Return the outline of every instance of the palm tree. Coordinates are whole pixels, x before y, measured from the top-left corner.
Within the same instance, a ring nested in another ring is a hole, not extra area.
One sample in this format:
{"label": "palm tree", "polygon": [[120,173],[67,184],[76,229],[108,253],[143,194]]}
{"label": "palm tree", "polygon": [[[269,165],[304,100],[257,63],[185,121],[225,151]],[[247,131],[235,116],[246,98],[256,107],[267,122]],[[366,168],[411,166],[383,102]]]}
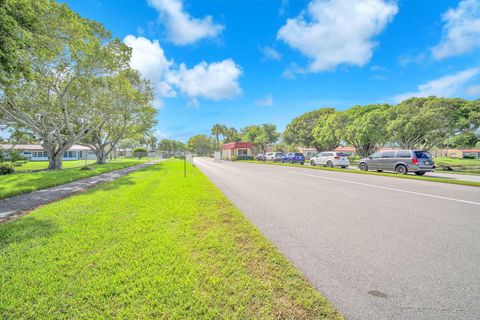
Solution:
{"label": "palm tree", "polygon": [[215,138],[217,150],[219,148],[220,140],[219,141],[219,136],[222,135],[224,136],[226,131],[227,131],[227,127],[224,125],[218,124],[214,124],[211,130],[211,133]]}

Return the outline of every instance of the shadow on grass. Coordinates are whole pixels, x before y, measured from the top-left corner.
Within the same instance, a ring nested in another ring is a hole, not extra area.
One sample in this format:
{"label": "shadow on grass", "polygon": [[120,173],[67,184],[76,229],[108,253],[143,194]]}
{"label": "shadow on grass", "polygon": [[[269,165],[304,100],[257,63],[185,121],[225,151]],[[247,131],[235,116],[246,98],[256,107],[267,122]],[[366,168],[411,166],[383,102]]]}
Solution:
{"label": "shadow on grass", "polygon": [[12,221],[8,223],[0,224],[0,250],[14,243],[22,243],[28,241],[36,240],[49,237],[57,232],[57,227],[49,221],[39,220],[32,217],[25,217]]}

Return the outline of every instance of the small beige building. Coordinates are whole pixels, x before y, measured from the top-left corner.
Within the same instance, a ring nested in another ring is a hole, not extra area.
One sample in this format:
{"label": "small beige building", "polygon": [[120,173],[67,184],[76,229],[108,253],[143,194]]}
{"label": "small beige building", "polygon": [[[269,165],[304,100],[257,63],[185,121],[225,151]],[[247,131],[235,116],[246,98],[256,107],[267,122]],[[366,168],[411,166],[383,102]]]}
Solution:
{"label": "small beige building", "polygon": [[228,160],[232,160],[235,158],[250,157],[253,155],[252,152],[252,143],[248,142],[236,142],[232,143],[228,143],[222,146],[221,155],[222,159]]}

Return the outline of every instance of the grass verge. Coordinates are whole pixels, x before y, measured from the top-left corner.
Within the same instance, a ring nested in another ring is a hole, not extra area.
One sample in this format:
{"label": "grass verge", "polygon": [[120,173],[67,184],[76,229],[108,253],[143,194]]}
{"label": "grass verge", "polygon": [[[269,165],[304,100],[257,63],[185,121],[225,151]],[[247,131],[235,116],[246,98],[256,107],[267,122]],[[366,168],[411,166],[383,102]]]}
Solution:
{"label": "grass verge", "polygon": [[243,160],[239,162],[259,164],[266,165],[289,166],[299,167],[307,169],[333,171],[347,173],[368,175],[372,175],[392,177],[396,178],[416,180],[436,182],[453,184],[469,186],[480,187],[480,182],[466,181],[450,179],[435,177],[424,176],[402,175],[393,173],[377,172],[368,172],[357,170],[352,170],[337,168],[330,168],[318,166],[313,167],[304,165],[294,164],[281,163],[267,162],[252,160]]}
{"label": "grass verge", "polygon": [[188,178],[183,178],[183,163],[179,161],[165,161],[90,190],[84,193],[40,208],[22,218],[0,226],[0,318],[13,319],[33,318],[38,319],[65,318],[182,319],[342,319],[342,317],[196,167],[189,169]]}
{"label": "grass verge", "polygon": [[[48,161],[28,161],[19,166],[15,166],[14,169],[21,172],[27,171],[40,170],[46,169],[48,166]],[[81,167],[85,165],[85,160],[73,160],[65,161],[64,159],[63,164],[63,168],[65,169],[70,168]],[[96,162],[96,160],[87,160],[87,165],[90,165]],[[121,161],[128,160],[130,159],[119,159],[115,161]]]}
{"label": "grass verge", "polygon": [[80,168],[69,168],[57,171],[46,171],[34,172],[18,173],[4,176],[0,176],[0,199],[1,199],[50,187],[56,186],[74,181],[127,167],[146,162],[146,160],[128,159],[123,159],[114,161],[101,165],[94,164],[89,166],[92,170],[80,170]]}

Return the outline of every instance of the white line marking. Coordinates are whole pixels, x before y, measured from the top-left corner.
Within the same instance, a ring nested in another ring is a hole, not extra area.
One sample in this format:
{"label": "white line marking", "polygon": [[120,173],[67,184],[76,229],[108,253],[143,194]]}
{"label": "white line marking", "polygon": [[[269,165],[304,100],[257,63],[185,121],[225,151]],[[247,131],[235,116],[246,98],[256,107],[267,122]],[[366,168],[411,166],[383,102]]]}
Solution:
{"label": "white line marking", "polygon": [[322,179],[337,181],[347,183],[376,188],[387,190],[391,191],[400,192],[416,195],[428,197],[440,199],[452,201],[464,203],[476,205],[480,205],[480,203],[476,202],[458,199],[441,196],[435,195],[416,192],[399,189],[386,187],[364,183],[346,180],[315,175],[295,172],[289,170],[289,173],[319,178]]}

